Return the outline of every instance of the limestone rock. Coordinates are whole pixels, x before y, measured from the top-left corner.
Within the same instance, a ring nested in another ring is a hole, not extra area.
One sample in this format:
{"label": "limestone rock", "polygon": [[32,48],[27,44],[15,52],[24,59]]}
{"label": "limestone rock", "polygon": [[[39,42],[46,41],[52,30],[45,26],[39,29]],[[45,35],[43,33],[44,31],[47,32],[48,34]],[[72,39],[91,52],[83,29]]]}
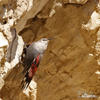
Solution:
{"label": "limestone rock", "polygon": [[[97,64],[100,64],[100,41],[99,36],[100,18],[100,5],[97,0],[16,0],[0,0],[0,40],[3,39],[0,43],[0,99],[3,100],[67,100],[96,99],[100,99],[99,95],[100,91],[100,78],[99,74],[97,74],[100,70],[100,66]],[[48,49],[45,53],[37,73],[27,89],[23,91],[21,90],[20,85],[22,74],[20,74],[23,68],[19,62],[23,49],[24,42],[29,43],[44,37],[53,37],[56,39],[50,41]],[[15,37],[11,29],[16,28],[16,35]],[[8,56],[8,63],[6,56]]]}
{"label": "limestone rock", "polygon": [[89,0],[63,0],[64,3],[73,3],[80,4],[84,4]]}
{"label": "limestone rock", "polygon": [[[24,43],[22,37],[18,35],[19,31],[21,31],[24,27],[28,19],[33,17],[44,7],[48,0],[39,0],[41,1],[33,0],[35,1],[31,0],[27,1],[28,0],[1,0],[0,3],[0,41],[1,39],[0,48],[0,61],[1,59],[0,68],[0,97],[4,100],[13,100],[11,99],[18,100],[23,99],[23,100],[27,99],[27,100],[31,98],[31,100],[36,100],[36,89],[33,88],[36,88],[35,82],[32,83],[34,83],[33,86],[30,86],[29,90],[25,90],[28,92],[29,92],[29,96],[27,96],[27,93],[21,90],[16,86],[19,86],[20,84],[20,77],[18,82],[18,75],[22,72],[20,71],[22,67],[18,64],[20,59],[21,54],[22,54]],[[16,28],[17,34],[16,33],[14,37],[13,35],[15,34],[10,30],[14,28]],[[8,56],[7,58],[6,60],[6,56]],[[18,93],[15,92],[18,91]],[[31,92],[35,91],[34,92],[34,93]],[[7,62],[8,61],[10,62]]]}

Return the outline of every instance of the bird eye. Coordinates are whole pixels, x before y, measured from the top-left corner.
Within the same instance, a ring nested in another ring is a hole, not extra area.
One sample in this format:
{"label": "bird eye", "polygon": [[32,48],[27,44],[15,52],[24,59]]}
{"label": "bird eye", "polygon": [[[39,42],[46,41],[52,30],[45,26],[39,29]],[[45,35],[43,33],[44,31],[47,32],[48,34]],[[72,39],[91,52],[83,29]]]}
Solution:
{"label": "bird eye", "polygon": [[47,41],[46,37],[45,39],[44,37],[43,41]]}

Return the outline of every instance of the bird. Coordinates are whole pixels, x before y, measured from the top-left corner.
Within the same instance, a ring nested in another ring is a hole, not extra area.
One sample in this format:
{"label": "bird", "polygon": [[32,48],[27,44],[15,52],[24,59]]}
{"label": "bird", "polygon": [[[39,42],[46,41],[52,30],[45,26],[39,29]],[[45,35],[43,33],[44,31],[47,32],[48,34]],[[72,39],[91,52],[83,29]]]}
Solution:
{"label": "bird", "polygon": [[32,79],[36,72],[42,58],[44,53],[46,50],[48,46],[49,41],[53,39],[54,38],[43,38],[39,40],[28,45],[26,45],[23,51],[22,57],[22,61],[24,68],[22,73],[24,74],[24,78],[22,79],[21,84],[22,88],[24,89],[28,87]]}

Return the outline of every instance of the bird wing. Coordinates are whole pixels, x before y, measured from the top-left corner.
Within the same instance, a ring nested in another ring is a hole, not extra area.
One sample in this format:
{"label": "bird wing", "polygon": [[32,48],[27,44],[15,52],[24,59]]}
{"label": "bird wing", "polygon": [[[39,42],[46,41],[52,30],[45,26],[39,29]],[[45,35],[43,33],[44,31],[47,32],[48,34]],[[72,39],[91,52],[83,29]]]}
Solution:
{"label": "bird wing", "polygon": [[40,62],[40,54],[35,58],[37,59],[34,59],[30,67],[25,74],[24,78],[21,83],[23,89],[28,87],[28,86],[30,83],[32,79],[35,74],[35,72],[36,72]]}
{"label": "bird wing", "polygon": [[26,53],[24,54],[25,56],[23,59],[23,65],[24,67],[23,74],[27,72],[28,71],[30,67],[34,60],[34,63],[36,59],[39,54],[39,53],[36,49],[31,46],[27,47],[29,48],[25,48],[24,52]]}
{"label": "bird wing", "polygon": [[33,59],[35,60],[33,61],[30,68],[28,72],[29,74],[28,73],[29,77],[33,77],[33,76],[37,70],[38,67],[40,62],[40,55],[39,55],[35,58],[37,59]]}

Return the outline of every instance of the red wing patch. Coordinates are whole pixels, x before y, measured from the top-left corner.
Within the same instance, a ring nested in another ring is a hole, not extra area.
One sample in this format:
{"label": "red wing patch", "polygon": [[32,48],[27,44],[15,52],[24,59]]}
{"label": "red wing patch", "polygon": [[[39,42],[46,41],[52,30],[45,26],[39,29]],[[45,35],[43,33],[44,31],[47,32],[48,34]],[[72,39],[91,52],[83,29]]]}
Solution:
{"label": "red wing patch", "polygon": [[31,68],[30,66],[29,75],[29,77],[33,77],[33,76],[37,70],[38,65],[39,63],[39,59],[40,55],[36,56],[38,57],[33,61]]}

